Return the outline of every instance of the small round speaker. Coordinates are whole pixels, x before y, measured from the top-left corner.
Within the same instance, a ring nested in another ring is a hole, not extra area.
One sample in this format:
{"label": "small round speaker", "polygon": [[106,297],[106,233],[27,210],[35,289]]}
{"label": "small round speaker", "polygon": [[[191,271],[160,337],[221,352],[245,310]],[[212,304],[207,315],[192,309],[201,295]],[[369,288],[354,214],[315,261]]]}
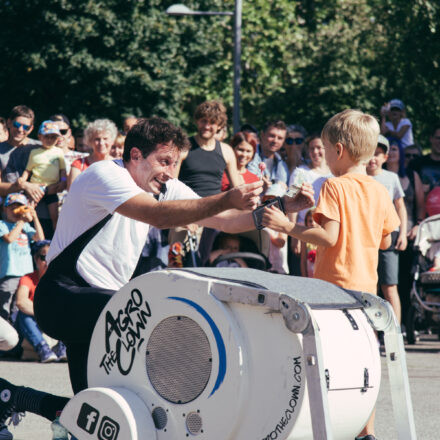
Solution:
{"label": "small round speaker", "polygon": [[199,434],[201,432],[202,428],[202,420],[199,414],[195,412],[192,412],[187,415],[186,422],[187,429],[190,434],[195,435]]}
{"label": "small round speaker", "polygon": [[203,392],[210,378],[212,367],[212,354],[209,341],[203,329],[193,320],[184,316],[172,316],[161,321],[153,330],[147,343],[146,360],[147,373],[152,386],[161,397],[175,404],[184,404],[194,400]]}

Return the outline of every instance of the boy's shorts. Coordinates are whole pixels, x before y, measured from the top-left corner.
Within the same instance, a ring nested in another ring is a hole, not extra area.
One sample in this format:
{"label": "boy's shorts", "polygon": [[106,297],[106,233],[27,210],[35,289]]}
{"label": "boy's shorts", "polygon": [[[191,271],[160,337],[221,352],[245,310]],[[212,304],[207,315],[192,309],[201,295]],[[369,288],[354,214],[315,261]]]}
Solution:
{"label": "boy's shorts", "polygon": [[392,234],[392,243],[389,249],[383,251],[379,249],[378,275],[379,281],[379,285],[398,285],[399,254],[399,252],[395,250],[395,246],[398,236],[398,231],[394,231]]}
{"label": "boy's shorts", "polygon": [[42,201],[43,201],[48,205],[55,203],[58,203],[59,199],[57,194],[45,194],[41,200]]}

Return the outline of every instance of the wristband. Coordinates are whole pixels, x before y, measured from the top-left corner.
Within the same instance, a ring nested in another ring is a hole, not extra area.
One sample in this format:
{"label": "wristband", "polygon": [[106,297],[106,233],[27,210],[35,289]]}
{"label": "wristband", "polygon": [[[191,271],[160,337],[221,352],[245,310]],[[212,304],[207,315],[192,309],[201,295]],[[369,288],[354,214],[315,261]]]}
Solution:
{"label": "wristband", "polygon": [[67,177],[64,176],[60,178],[61,183],[62,182],[66,182],[67,181]]}
{"label": "wristband", "polygon": [[278,207],[284,214],[286,214],[283,199],[280,197],[275,197],[275,198],[268,200],[257,207],[252,213],[255,226],[257,230],[260,230],[264,228],[262,224],[262,220],[263,214],[265,207],[273,206],[274,205]]}

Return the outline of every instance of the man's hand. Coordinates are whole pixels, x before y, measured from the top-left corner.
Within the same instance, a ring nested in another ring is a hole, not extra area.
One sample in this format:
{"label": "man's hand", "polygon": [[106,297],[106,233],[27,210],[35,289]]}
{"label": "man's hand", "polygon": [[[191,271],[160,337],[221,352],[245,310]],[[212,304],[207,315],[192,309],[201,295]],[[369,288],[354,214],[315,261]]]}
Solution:
{"label": "man's hand", "polygon": [[230,189],[227,194],[228,209],[251,210],[255,209],[258,205],[259,201],[259,196],[261,193],[263,184],[260,180],[249,184],[240,185],[240,186]]}
{"label": "man's hand", "polygon": [[288,234],[293,225],[282,211],[278,209],[274,204],[270,206],[265,208],[263,214],[262,221],[262,225],[276,231]]}
{"label": "man's hand", "polygon": [[399,235],[395,246],[396,250],[400,251],[404,251],[406,249],[407,245],[407,237],[404,235]]}
{"label": "man's hand", "polygon": [[290,213],[299,211],[310,208],[314,206],[314,191],[312,186],[308,183],[303,183],[299,192],[293,197],[284,196],[284,204],[286,212]]}
{"label": "man's hand", "polygon": [[39,185],[35,183],[28,182],[26,181],[27,182],[22,182],[20,186],[24,190],[31,200],[37,203],[41,200],[45,193],[41,190]]}
{"label": "man's hand", "polygon": [[411,241],[414,240],[415,240],[419,226],[417,223],[408,233],[407,235],[407,239]]}

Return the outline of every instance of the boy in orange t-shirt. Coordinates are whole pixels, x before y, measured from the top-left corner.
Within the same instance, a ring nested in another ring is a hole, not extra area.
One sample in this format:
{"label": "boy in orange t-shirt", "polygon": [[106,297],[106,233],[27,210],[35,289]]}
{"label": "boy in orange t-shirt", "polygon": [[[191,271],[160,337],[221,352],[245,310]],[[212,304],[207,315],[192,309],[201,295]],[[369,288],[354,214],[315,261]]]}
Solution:
{"label": "boy in orange t-shirt", "polygon": [[[399,226],[400,222],[389,195],[380,184],[366,174],[366,164],[375,152],[379,133],[379,125],[374,117],[356,110],[348,109],[332,117],[324,126],[321,137],[324,144],[327,164],[335,177],[329,179],[323,184],[315,213],[313,217],[319,227],[309,228],[293,223],[276,207],[266,208],[263,217],[263,225],[275,230],[286,233],[298,239],[318,245],[314,274],[314,277],[333,283],[345,289],[377,294],[377,277],[378,249],[387,249],[391,244],[391,232]],[[374,440],[374,411],[369,421],[357,439]]]}

